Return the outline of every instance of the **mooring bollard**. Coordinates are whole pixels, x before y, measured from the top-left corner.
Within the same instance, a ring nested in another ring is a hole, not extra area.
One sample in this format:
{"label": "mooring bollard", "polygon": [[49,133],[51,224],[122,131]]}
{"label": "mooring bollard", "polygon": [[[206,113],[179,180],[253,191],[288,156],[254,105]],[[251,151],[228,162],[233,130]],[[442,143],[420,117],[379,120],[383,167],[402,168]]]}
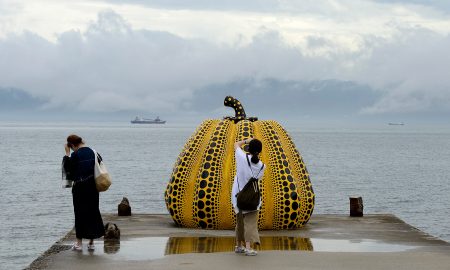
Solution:
{"label": "mooring bollard", "polygon": [[124,196],[122,201],[118,206],[118,216],[131,216],[131,207],[129,201],[126,197],[125,198]]}
{"label": "mooring bollard", "polygon": [[362,197],[350,197],[350,216],[353,217],[362,217],[363,215],[363,204]]}

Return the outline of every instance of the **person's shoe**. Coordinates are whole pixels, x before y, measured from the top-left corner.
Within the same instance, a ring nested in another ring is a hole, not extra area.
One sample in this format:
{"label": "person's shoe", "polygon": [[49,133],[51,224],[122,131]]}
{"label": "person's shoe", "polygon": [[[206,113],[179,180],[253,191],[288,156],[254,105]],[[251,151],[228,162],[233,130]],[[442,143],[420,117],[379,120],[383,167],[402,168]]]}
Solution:
{"label": "person's shoe", "polygon": [[235,253],[237,253],[241,254],[246,252],[246,249],[244,247],[240,246],[235,246]]}
{"label": "person's shoe", "polygon": [[245,251],[245,255],[248,256],[255,256],[257,255],[257,251],[253,249],[246,249]]}
{"label": "person's shoe", "polygon": [[71,250],[76,251],[82,251],[82,245],[78,245],[78,243],[73,243],[72,248],[71,246]]}
{"label": "person's shoe", "polygon": [[95,245],[93,244],[88,244],[87,248],[89,252],[90,251],[94,251],[95,249]]}

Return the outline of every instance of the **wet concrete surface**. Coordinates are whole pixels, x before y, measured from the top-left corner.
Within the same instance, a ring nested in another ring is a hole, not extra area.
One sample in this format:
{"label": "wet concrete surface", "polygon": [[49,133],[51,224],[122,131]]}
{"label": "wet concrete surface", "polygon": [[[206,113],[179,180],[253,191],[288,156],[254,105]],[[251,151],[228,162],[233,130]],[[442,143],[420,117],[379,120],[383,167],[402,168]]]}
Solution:
{"label": "wet concrete surface", "polygon": [[[85,244],[82,252],[75,252],[61,247],[57,253],[42,256],[29,269],[192,269],[230,269],[230,267],[244,267],[251,262],[249,266],[260,269],[289,268],[297,269],[302,265],[309,264],[310,269],[425,269],[450,269],[450,244],[426,234],[391,215],[368,215],[360,218],[332,215],[315,215],[305,227],[297,230],[279,231],[260,231],[261,242],[257,259],[234,254],[234,230],[210,230],[179,228],[174,225],[169,215],[134,215],[130,217],[119,217],[111,215],[104,215],[105,222],[112,222],[117,224],[121,230],[121,240],[116,242],[96,240],[96,251],[88,252]],[[73,231],[53,246],[68,247],[75,239]],[[367,265],[359,260],[366,259],[372,265]],[[273,261],[274,258],[278,262],[278,266]],[[283,256],[276,259],[272,256]]]}
{"label": "wet concrete surface", "polygon": [[[104,256],[105,258],[113,260],[129,260],[138,261],[159,259],[169,255],[174,255],[194,253],[203,253],[234,252],[235,237],[143,237],[141,238],[134,238],[113,243],[105,243],[102,241],[96,241],[96,251],[90,252],[85,248],[81,254],[88,255]],[[403,252],[416,249],[418,246],[388,244],[371,240],[352,241],[346,240],[316,239],[274,236],[261,237],[261,244],[256,250],[261,251],[305,251],[328,252]],[[70,247],[70,242],[65,244]]]}

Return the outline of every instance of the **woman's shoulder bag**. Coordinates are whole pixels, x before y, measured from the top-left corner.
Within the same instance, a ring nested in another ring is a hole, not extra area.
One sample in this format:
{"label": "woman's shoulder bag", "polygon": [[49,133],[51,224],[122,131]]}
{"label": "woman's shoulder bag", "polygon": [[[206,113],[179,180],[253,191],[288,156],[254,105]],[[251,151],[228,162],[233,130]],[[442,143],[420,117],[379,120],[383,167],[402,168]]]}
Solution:
{"label": "woman's shoulder bag", "polygon": [[95,158],[94,163],[95,163],[94,168],[94,175],[96,187],[98,191],[99,192],[103,192],[107,190],[108,190],[111,185],[112,184],[110,175],[107,170],[103,160],[99,160],[99,157],[97,153],[94,149],[92,149],[94,153]]}

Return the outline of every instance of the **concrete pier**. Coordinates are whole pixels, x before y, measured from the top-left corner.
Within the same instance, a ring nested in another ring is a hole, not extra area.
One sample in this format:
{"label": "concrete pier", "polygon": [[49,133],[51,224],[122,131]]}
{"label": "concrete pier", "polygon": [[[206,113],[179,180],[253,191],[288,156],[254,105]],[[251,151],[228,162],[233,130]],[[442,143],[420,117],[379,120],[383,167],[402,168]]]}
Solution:
{"label": "concrete pier", "polygon": [[95,241],[96,248],[95,252],[89,252],[84,241],[82,252],[70,251],[70,246],[75,240],[74,231],[70,232],[30,265],[28,269],[178,269],[213,270],[246,268],[251,269],[388,269],[450,269],[450,244],[426,234],[392,215],[365,215],[359,218],[334,215],[314,215],[308,224],[303,229],[282,231],[260,231],[261,245],[257,256],[251,257],[234,253],[234,231],[226,230],[206,230],[181,228],[175,227],[169,215],[138,214],[130,216],[103,215],[104,222],[112,222],[117,224],[121,231],[121,243],[105,242],[101,239]]}

